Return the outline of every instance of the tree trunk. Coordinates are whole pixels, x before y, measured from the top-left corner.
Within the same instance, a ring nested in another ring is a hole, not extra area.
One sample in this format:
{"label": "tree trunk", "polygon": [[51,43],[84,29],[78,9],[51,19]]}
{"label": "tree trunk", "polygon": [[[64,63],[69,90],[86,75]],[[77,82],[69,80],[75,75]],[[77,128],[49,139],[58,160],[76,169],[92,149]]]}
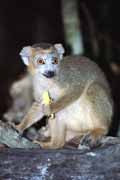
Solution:
{"label": "tree trunk", "polygon": [[83,54],[84,49],[83,48],[83,44],[82,35],[80,27],[80,20],[78,16],[77,1],[78,0],[62,0],[62,12],[64,28],[65,35],[65,39],[68,46],[70,46],[72,52],[70,53],[75,54]]}

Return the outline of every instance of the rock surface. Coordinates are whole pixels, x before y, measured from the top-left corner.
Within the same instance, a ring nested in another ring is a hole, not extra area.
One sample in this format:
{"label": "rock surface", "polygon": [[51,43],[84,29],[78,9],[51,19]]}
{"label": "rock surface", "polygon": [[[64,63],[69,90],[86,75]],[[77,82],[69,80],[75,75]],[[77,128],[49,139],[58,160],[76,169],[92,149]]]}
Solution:
{"label": "rock surface", "polygon": [[103,141],[103,145],[98,148],[90,150],[65,149],[57,150],[42,150],[37,148],[31,149],[13,149],[1,148],[0,153],[0,179],[9,180],[19,180],[17,179],[26,180],[104,180],[108,179],[113,180],[120,180],[120,138],[107,137]]}

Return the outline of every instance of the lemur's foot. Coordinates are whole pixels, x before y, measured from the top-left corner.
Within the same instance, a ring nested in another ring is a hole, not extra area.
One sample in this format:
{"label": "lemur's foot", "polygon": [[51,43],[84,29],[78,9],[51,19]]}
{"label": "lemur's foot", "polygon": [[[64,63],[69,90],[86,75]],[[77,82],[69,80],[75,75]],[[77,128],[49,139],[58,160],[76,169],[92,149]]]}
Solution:
{"label": "lemur's foot", "polygon": [[36,140],[34,140],[33,143],[40,145],[41,148],[45,149],[49,149],[51,146],[51,142],[44,142]]}
{"label": "lemur's foot", "polygon": [[55,144],[50,141],[46,142],[45,142],[34,140],[33,143],[39,144],[41,148],[46,149],[58,149],[62,147],[60,146]]}
{"label": "lemur's foot", "polygon": [[35,140],[32,141],[32,142],[41,146],[40,143],[41,145],[41,141]]}
{"label": "lemur's foot", "polygon": [[86,147],[86,149],[93,148],[100,146],[102,143],[102,137],[100,134],[98,137],[94,137],[91,133],[89,133],[85,135],[81,138],[80,143],[80,145],[79,146],[83,147],[81,146]]}

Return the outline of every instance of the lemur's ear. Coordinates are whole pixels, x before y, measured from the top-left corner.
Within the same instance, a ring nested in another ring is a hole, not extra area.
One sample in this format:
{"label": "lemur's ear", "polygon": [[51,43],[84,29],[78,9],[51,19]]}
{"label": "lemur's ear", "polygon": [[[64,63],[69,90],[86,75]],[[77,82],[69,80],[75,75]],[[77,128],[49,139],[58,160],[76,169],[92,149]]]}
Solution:
{"label": "lemur's ear", "polygon": [[59,43],[60,44],[55,44],[54,46],[56,49],[60,57],[61,60],[63,57],[63,55],[65,51],[63,45]]}
{"label": "lemur's ear", "polygon": [[29,64],[29,57],[32,56],[33,48],[31,46],[27,46],[25,47],[20,51],[20,55],[24,63],[24,64],[28,66]]}

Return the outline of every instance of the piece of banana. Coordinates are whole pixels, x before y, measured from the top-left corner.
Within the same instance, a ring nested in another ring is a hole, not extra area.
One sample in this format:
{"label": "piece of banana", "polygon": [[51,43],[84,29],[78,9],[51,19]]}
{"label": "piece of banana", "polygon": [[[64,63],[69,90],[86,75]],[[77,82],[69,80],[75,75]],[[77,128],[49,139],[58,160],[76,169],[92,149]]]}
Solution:
{"label": "piece of banana", "polygon": [[51,99],[48,91],[45,91],[43,94],[43,104],[48,105],[53,101]]}

